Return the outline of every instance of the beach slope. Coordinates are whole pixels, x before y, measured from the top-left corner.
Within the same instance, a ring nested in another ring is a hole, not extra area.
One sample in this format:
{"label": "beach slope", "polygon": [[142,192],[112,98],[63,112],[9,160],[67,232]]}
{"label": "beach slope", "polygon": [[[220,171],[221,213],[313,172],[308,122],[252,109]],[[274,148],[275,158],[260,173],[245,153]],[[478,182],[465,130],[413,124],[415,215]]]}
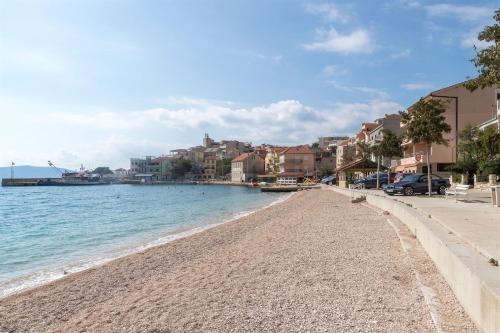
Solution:
{"label": "beach slope", "polygon": [[240,219],[173,242],[113,261],[105,265],[75,274],[41,287],[0,300],[0,332],[243,332],[305,332],[433,332],[435,328],[409,259],[401,247],[398,237],[384,216],[367,207],[352,203],[344,196],[325,190],[312,190],[295,193],[291,199]]}

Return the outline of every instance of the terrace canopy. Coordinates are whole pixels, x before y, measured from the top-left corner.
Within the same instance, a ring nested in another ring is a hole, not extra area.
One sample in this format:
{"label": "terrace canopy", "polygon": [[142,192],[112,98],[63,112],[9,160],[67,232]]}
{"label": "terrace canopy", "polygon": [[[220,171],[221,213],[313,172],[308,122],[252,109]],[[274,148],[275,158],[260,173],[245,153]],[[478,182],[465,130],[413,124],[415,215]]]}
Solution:
{"label": "terrace canopy", "polygon": [[[369,174],[377,171],[377,163],[367,159],[359,159],[349,163],[341,167],[336,169],[337,178],[339,187],[347,187],[349,183],[355,179],[365,177]],[[385,169],[386,168],[380,165],[380,170]]]}

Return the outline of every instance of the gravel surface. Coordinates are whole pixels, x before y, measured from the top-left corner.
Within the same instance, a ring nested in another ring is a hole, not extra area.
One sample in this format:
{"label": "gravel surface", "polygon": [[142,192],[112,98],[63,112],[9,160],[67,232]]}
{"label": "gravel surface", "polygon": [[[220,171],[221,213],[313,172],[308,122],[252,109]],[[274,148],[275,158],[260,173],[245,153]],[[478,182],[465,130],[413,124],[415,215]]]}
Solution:
{"label": "gravel surface", "polygon": [[347,197],[325,190],[300,191],[287,201],[251,215],[180,240],[119,259],[102,266],[72,275],[47,285],[0,300],[0,332],[276,332],[432,332],[436,331],[412,266],[412,260],[402,248],[398,237],[384,215],[362,205],[350,203]]}

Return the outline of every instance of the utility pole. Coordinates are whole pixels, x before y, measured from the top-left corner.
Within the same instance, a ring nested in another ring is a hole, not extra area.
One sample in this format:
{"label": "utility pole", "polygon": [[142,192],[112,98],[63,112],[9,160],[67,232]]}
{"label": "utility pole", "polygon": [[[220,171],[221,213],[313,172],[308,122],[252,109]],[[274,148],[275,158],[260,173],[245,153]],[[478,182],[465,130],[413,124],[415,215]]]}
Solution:
{"label": "utility pole", "polygon": [[377,181],[377,186],[376,184],[377,191],[379,188],[379,178],[380,162],[380,156],[377,156],[377,179],[376,177]]}

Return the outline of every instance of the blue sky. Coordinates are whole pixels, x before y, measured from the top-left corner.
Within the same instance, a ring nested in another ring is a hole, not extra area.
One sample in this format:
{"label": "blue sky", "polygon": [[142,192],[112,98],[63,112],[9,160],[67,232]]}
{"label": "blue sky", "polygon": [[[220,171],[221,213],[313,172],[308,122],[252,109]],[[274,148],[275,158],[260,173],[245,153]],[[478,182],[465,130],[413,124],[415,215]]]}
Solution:
{"label": "blue sky", "polygon": [[431,91],[461,81],[476,73],[471,60],[477,32],[486,24],[491,23],[495,5],[493,1],[459,1],[389,0],[384,1],[214,0],[145,1],[109,0],[25,1],[0,1],[0,166],[11,163],[43,165],[49,159],[64,167],[109,165],[113,167],[128,166],[128,157],[166,153],[171,149],[200,144],[203,133],[207,132],[216,139],[239,139],[257,143],[295,144],[312,142],[320,135],[354,134],[361,123],[404,108]]}

